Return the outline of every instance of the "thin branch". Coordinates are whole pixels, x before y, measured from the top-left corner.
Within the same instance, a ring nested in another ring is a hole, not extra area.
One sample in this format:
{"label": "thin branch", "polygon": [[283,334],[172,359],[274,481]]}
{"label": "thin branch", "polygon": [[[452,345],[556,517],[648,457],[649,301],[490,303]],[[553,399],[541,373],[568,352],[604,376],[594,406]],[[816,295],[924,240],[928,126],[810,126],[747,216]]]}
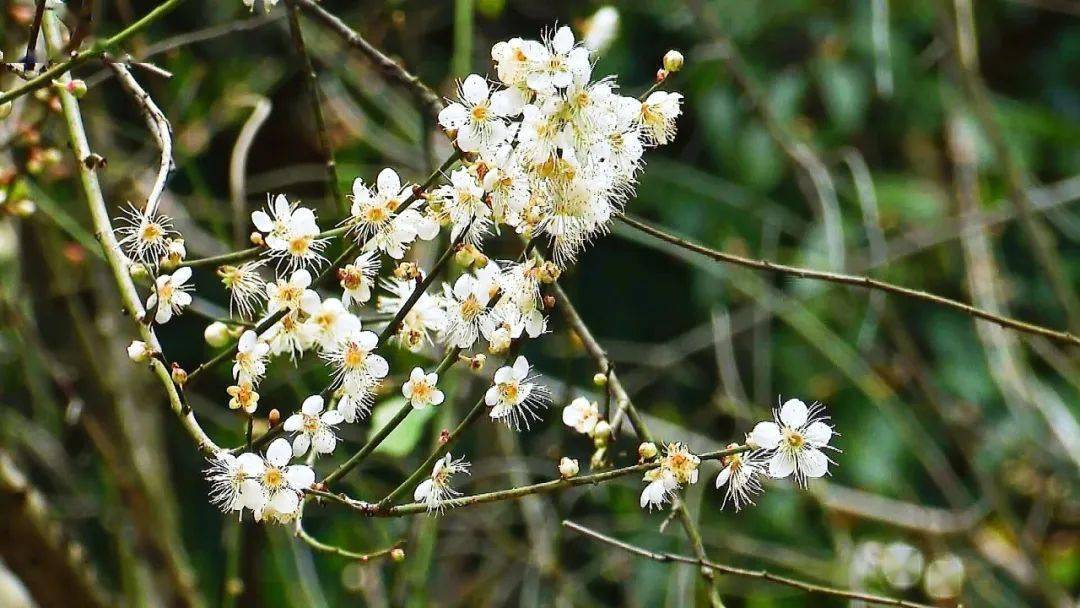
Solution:
{"label": "thin branch", "polygon": [[106,64],[116,75],[122,86],[134,99],[161,151],[158,174],[144,207],[144,212],[150,216],[156,211],[169,176],[175,167],[172,151],[173,147],[171,126],[167,118],[149,95],[138,83],[124,64],[106,59]]}
{"label": "thin branch", "polygon": [[831,587],[773,574],[765,570],[751,570],[730,566],[707,560],[665,552],[652,551],[603,534],[569,520],[563,520],[563,526],[593,539],[636,555],[660,562],[674,562],[688,564],[711,569],[721,573],[763,580],[813,593],[881,605],[909,608],[934,608],[929,605],[905,600]]}
{"label": "thin branch", "polygon": [[[361,463],[369,455],[397,428],[414,408],[410,403],[406,401],[392,419],[379,429],[373,437],[345,462],[323,479],[322,483],[328,486],[335,482]],[[451,348],[433,372],[440,375],[455,364],[462,349],[458,348]]]}
{"label": "thin branch", "polygon": [[[184,0],[165,0],[143,17],[112,37],[102,40],[96,41],[90,49],[73,54],[70,59],[52,66],[21,86],[0,95],[0,105],[49,85],[64,74],[92,59],[100,57],[111,51],[148,26],[162,18],[178,6]],[[57,45],[51,52],[59,53],[62,47]]]}
{"label": "thin branch", "polygon": [[304,40],[299,20],[299,11],[295,0],[285,0],[290,32],[296,52],[302,60],[305,78],[309,91],[311,111],[314,118],[317,138],[325,164],[326,177],[334,204],[344,215],[348,210],[348,203],[343,195],[338,178],[335,156],[322,109],[322,98],[318,83],[318,78]]}
{"label": "thin branch", "polygon": [[821,271],[779,264],[770,261],[754,259],[710,249],[665,232],[640,220],[624,215],[619,220],[640,231],[687,250],[722,262],[773,273],[801,278],[818,280],[870,289],[875,289],[948,308],[1019,331],[1045,337],[1060,342],[1080,347],[1080,338],[1066,331],[1059,331],[996,314],[958,301],[934,294],[904,287],[868,277]]}
{"label": "thin branch", "polygon": [[978,48],[972,7],[969,0],[954,0],[955,14],[955,33],[950,38],[953,44],[956,67],[959,71],[961,83],[970,101],[970,106],[983,132],[990,142],[998,161],[1001,165],[1011,201],[1019,212],[1021,228],[1032,249],[1038,267],[1045,276],[1065,316],[1070,331],[1080,331],[1080,299],[1074,286],[1070,286],[1050,233],[1034,212],[1034,205],[1027,192],[1025,170],[1009,146],[995,113],[988,89],[981,75],[978,63]]}
{"label": "thin branch", "polygon": [[[413,193],[395,210],[395,217],[407,209],[441,176],[443,171],[459,159],[460,152],[455,152],[443,165],[440,169],[430,175],[424,183],[414,189]],[[232,356],[236,351],[239,344],[239,338],[233,344],[199,366],[188,375],[188,383],[192,382],[204,372]],[[339,267],[360,248],[361,244],[352,244],[316,278],[314,283],[316,287],[333,275],[334,271]],[[208,265],[221,263],[225,260],[232,261],[245,258],[237,258],[241,254],[247,254],[250,250],[243,251],[199,260],[197,265]],[[262,333],[271,327],[286,314],[287,310],[281,310],[259,323],[255,329],[256,333]],[[348,227],[342,227],[325,233],[343,234],[348,231]],[[256,256],[263,248],[254,248]]]}
{"label": "thin branch", "polygon": [[[465,507],[520,498],[531,495],[549,493],[572,487],[594,485],[637,473],[641,473],[658,467],[660,463],[655,460],[592,474],[559,479],[503,490],[457,497],[443,501],[442,506],[449,508]],[[366,515],[378,517],[396,517],[427,512],[428,508],[426,503],[410,503],[386,508],[349,498],[343,494],[338,494],[317,490],[308,490],[309,494],[342,504]],[[749,447],[744,445],[703,453],[697,456],[702,460],[718,460],[730,455],[747,451]]]}
{"label": "thin branch", "polygon": [[444,104],[440,97],[417,77],[373,46],[358,33],[336,16],[327,11],[312,0],[289,0],[296,4],[311,17],[333,31],[349,45],[358,50],[371,60],[385,76],[409,89],[425,107],[426,111],[433,116],[437,116]]}
{"label": "thin branch", "polygon": [[307,532],[303,527],[300,520],[297,521],[296,537],[300,539],[315,550],[363,562],[367,562],[376,558],[387,556],[395,549],[399,548],[404,542],[404,540],[400,540],[388,547],[375,551],[367,553],[361,553],[347,550],[337,546],[324,543],[316,539]]}
{"label": "thin branch", "polygon": [[[149,364],[165,390],[172,411],[176,414],[185,430],[195,442],[199,450],[206,454],[213,454],[221,450],[204,431],[185,402],[178,388],[172,380],[170,371],[164,359],[160,342],[151,327],[141,322],[145,312],[113,231],[100,185],[95,170],[84,161],[91,153],[84,128],[78,101],[72,94],[62,87],[58,87],[58,93],[72,149],[77,159],[76,165],[83,191],[86,197],[95,231],[116,284],[127,315],[134,321],[142,339],[157,356],[151,358]],[[57,17],[51,11],[46,13],[43,22],[46,44],[54,53],[62,45]],[[69,81],[68,74],[55,74],[62,83]]]}

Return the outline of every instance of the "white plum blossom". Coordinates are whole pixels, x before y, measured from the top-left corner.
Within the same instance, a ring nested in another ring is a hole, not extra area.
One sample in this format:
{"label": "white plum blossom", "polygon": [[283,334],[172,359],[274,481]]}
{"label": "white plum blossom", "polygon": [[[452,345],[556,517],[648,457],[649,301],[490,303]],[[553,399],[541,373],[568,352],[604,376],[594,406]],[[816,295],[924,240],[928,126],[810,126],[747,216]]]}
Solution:
{"label": "white plum blossom", "polygon": [[577,432],[591,436],[594,430],[601,419],[598,404],[584,397],[578,397],[563,409],[562,414],[562,419],[564,424],[572,428]]}
{"label": "white plum blossom", "polygon": [[337,405],[336,410],[342,414],[344,422],[353,423],[365,417],[370,411],[370,401],[360,401],[351,397],[346,393],[339,398]]}
{"label": "white plum blossom", "polygon": [[267,343],[259,340],[256,333],[251,330],[247,330],[241,336],[238,342],[232,372],[235,380],[256,383],[260,381],[266,372],[266,358],[270,349]]}
{"label": "white plum blossom", "polygon": [[688,484],[695,484],[699,476],[698,467],[700,463],[700,458],[689,451],[685,445],[677,442],[665,445],[665,454],[661,457],[659,467],[646,471],[642,479],[648,483],[640,497],[639,503],[642,508],[658,508],[670,500],[675,492]]}
{"label": "white plum blossom", "polygon": [[759,450],[731,454],[722,459],[723,466],[716,479],[715,483],[717,490],[726,486],[725,495],[721,507],[723,508],[730,500],[736,511],[749,504],[753,504],[753,497],[762,491],[760,477],[765,473],[766,461],[764,452]]}
{"label": "white plum blossom", "polygon": [[452,455],[448,453],[443,457],[436,461],[430,477],[419,484],[414,491],[414,501],[426,503],[429,513],[441,512],[447,499],[462,495],[450,485],[454,475],[461,473],[469,474],[470,463],[463,458],[453,459]]}
{"label": "white plum blossom", "polygon": [[277,258],[289,270],[319,265],[326,260],[321,254],[328,241],[317,237],[320,233],[315,214],[311,209],[290,203],[284,195],[279,194],[267,203],[267,211],[260,210],[253,212],[251,216],[253,224],[263,235],[263,239],[272,256]]}
{"label": "white plum blossom", "polygon": [[359,178],[353,181],[350,216],[345,223],[357,238],[364,238],[388,228],[398,210],[412,196],[413,184],[403,184],[397,173],[392,168],[384,168],[377,176],[374,191]]}
{"label": "white plum blossom", "polygon": [[252,260],[237,266],[228,265],[219,267],[217,272],[230,295],[230,314],[235,310],[244,320],[252,318],[265,297],[266,283],[259,274],[259,269],[265,264],[265,260]]}
{"label": "white plum blossom", "polygon": [[[241,492],[245,482],[258,476],[263,469],[263,461],[258,455],[247,453],[236,456],[226,451],[219,451],[210,461],[210,466],[205,472],[211,487],[210,494],[210,502],[226,513],[242,510],[247,505],[241,498]],[[249,492],[249,500],[256,495],[252,492]]]}
{"label": "white plum blossom", "polygon": [[506,119],[520,113],[523,102],[520,92],[515,89],[506,89],[493,93],[484,78],[472,73],[459,85],[459,94],[460,102],[451,103],[441,110],[438,117],[440,125],[449,130],[456,130],[456,141],[461,150],[468,152],[474,152],[506,141],[512,134],[509,130]]}
{"label": "white plum blossom", "polygon": [[335,298],[328,298],[320,303],[317,308],[311,311],[307,323],[312,327],[312,335],[316,342],[324,349],[331,349],[343,338],[361,329],[361,322],[359,318],[347,311],[343,303]]}
{"label": "white plum blossom", "polygon": [[675,131],[675,121],[681,113],[681,101],[683,97],[680,93],[661,91],[652,92],[640,106],[638,121],[648,142],[661,145],[669,143],[674,137]]}
{"label": "white plum blossom", "polygon": [[[393,339],[409,350],[415,352],[431,342],[431,333],[444,331],[446,324],[446,314],[441,306],[439,298],[425,292],[421,294],[405,315]],[[378,312],[396,315],[411,297],[417,286],[415,281],[396,279],[385,279],[382,284],[383,289],[390,293],[378,297],[377,308]]]}
{"label": "white plum blossom", "polygon": [[433,193],[435,199],[439,202],[444,216],[448,218],[451,224],[451,239],[456,241],[464,232],[464,241],[473,245],[479,245],[491,224],[492,211],[484,198],[484,189],[474,174],[467,169],[461,167],[450,174],[451,184],[437,188]]}
{"label": "white plum blossom", "polygon": [[324,398],[319,395],[308,396],[303,403],[300,412],[293,414],[285,420],[283,428],[286,432],[295,433],[292,444],[294,456],[300,456],[307,452],[309,447],[314,449],[315,454],[328,454],[333,452],[337,443],[335,427],[344,420],[343,414],[336,410],[324,411]]}
{"label": "white plum blossom", "polygon": [[557,29],[551,37],[546,40],[544,45],[535,50],[535,55],[530,57],[531,63],[526,82],[529,88],[539,93],[550,94],[556,88],[566,88],[576,80],[583,81],[588,79],[592,68],[588,49],[583,46],[577,46],[572,32],[568,26],[562,26]]}
{"label": "white plum blossom", "polygon": [[523,425],[527,430],[533,422],[541,419],[536,411],[547,407],[548,395],[546,388],[534,382],[530,374],[531,368],[525,356],[518,356],[513,365],[501,367],[494,375],[494,383],[485,394],[485,404],[491,408],[489,415],[492,419],[504,422],[507,426],[520,431]]}
{"label": "white plum blossom", "polygon": [[126,255],[133,261],[155,267],[168,252],[171,237],[177,234],[172,227],[172,222],[169,217],[151,210],[147,211],[140,210],[132,205],[127,207],[116,231],[119,238],[118,243]]}
{"label": "white plum blossom", "polygon": [[192,301],[192,297],[189,291],[193,288],[187,284],[192,275],[191,267],[181,267],[170,275],[166,274],[158,276],[155,282],[155,291],[149,297],[145,306],[149,309],[154,309],[154,321],[159,324],[167,323],[173,316],[181,313]]}
{"label": "white plum blossom", "polygon": [[822,450],[831,449],[828,445],[833,433],[832,427],[827,423],[828,417],[823,414],[824,408],[818,403],[809,408],[802,400],[788,399],[778,410],[774,410],[774,422],[758,422],[748,437],[749,442],[772,453],[768,463],[768,474],[775,478],[783,478],[794,475],[796,482],[805,487],[808,479],[822,477],[827,473],[830,460]]}
{"label": "white plum blossom", "polygon": [[312,279],[310,272],[304,269],[293,271],[288,279],[280,278],[273,282],[266,284],[267,302],[267,313],[274,313],[280,310],[296,311],[302,309],[306,311],[314,310],[318,307],[320,300],[318,293],[311,289]]}
{"label": "white plum blossom", "polygon": [[[471,274],[463,274],[455,282],[452,288],[444,283],[443,306],[446,314],[443,332],[445,343],[461,348],[469,348],[482,336],[487,337],[495,329],[496,323],[488,306],[498,289],[493,282]],[[495,265],[489,261],[489,266]]]}
{"label": "white plum blossom", "polygon": [[444,400],[444,393],[437,388],[438,377],[437,373],[425,373],[422,368],[417,367],[412,370],[409,380],[402,385],[402,393],[415,409],[421,409],[429,405],[439,406]]}
{"label": "white plum blossom", "polygon": [[286,438],[277,438],[269,446],[263,459],[253,460],[246,454],[238,457],[245,460],[244,469],[250,476],[241,484],[240,499],[244,506],[253,510],[256,520],[267,519],[271,521],[287,522],[292,520],[298,512],[302,492],[311,486],[315,481],[314,471],[307,465],[288,465],[294,451]]}
{"label": "white plum blossom", "polygon": [[369,301],[372,295],[372,290],[380,265],[378,257],[374,252],[366,252],[357,257],[354,262],[338,270],[337,274],[343,294],[341,300],[347,309],[355,303],[361,305]]}
{"label": "white plum blossom", "polygon": [[249,379],[239,380],[237,384],[227,387],[226,391],[230,398],[228,405],[230,409],[239,409],[248,414],[252,414],[256,411],[260,395],[255,390],[255,386]]}
{"label": "white plum blossom", "polygon": [[347,395],[361,406],[368,406],[374,396],[372,391],[389,372],[389,365],[386,359],[373,352],[378,344],[378,337],[372,331],[355,331],[344,337],[332,348],[323,351],[322,356],[333,368],[335,381],[343,387]]}

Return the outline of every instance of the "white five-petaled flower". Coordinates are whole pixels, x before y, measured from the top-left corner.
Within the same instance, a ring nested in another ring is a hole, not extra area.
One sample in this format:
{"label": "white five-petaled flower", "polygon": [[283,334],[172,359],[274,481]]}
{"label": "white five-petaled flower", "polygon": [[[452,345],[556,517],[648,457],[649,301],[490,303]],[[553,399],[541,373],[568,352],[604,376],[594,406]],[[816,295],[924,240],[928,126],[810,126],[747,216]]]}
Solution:
{"label": "white five-petaled flower", "polygon": [[294,451],[286,438],[277,438],[269,446],[263,459],[253,454],[244,454],[237,458],[243,461],[244,470],[250,475],[241,485],[240,498],[244,506],[253,510],[256,520],[268,519],[272,521],[287,522],[295,517],[300,506],[300,495],[315,482],[315,473],[308,465],[288,465]]}
{"label": "white five-petaled flower", "polygon": [[665,454],[661,457],[659,467],[651,469],[644,474],[643,478],[648,484],[640,496],[640,507],[658,508],[670,500],[675,491],[688,484],[696,484],[699,474],[698,467],[700,463],[700,458],[689,451],[685,445],[676,442],[667,444]]}
{"label": "white five-petaled flower", "polygon": [[491,223],[492,210],[484,199],[484,189],[474,174],[464,167],[451,173],[450,178],[451,184],[437,188],[433,193],[441,203],[444,215],[449,218],[452,226],[451,239],[455,240],[465,232],[465,241],[475,246],[480,244]]}
{"label": "white five-petaled flower", "polygon": [[[439,298],[425,292],[421,294],[405,315],[393,339],[414,353],[431,342],[430,333],[444,331],[446,324],[446,314],[443,309]],[[377,296],[377,310],[382,313],[396,315],[411,297],[417,286],[415,281],[390,278],[382,281],[382,286],[389,294]]]}
{"label": "white five-petaled flower", "polygon": [[361,322],[359,318],[347,311],[342,302],[335,298],[328,298],[320,303],[318,307],[311,311],[307,322],[312,328],[311,334],[318,344],[324,349],[331,349],[343,338],[361,329]]}
{"label": "white five-petaled flower", "polygon": [[437,388],[438,377],[436,373],[425,373],[423,369],[415,366],[410,375],[410,379],[402,385],[402,394],[417,410],[429,405],[439,406],[444,400],[444,393]]}
{"label": "white five-petaled flower", "polygon": [[774,422],[758,422],[748,437],[749,442],[772,453],[768,463],[768,474],[776,479],[794,475],[795,480],[805,487],[808,479],[822,477],[827,473],[830,460],[822,450],[832,448],[828,445],[833,433],[832,427],[825,422],[829,418],[823,414],[824,407],[816,403],[809,409],[803,401],[789,398],[778,410],[774,410]]}
{"label": "white five-petaled flower", "polygon": [[500,144],[507,140],[512,134],[507,126],[506,119],[519,113],[523,105],[523,100],[519,91],[515,89],[505,89],[492,93],[484,78],[473,73],[463,81],[459,88],[460,102],[451,103],[439,112],[438,120],[444,128],[457,131],[456,141],[461,149],[466,152],[474,152]]}
{"label": "white five-petaled flower", "polygon": [[353,303],[364,304],[370,300],[375,279],[380,265],[378,255],[373,252],[366,252],[357,257],[353,263],[347,265],[338,271],[339,282],[343,292],[342,301],[346,308],[350,307]]}
{"label": "white five-petaled flower", "polygon": [[534,382],[530,375],[531,367],[524,356],[518,356],[512,366],[505,366],[496,371],[494,378],[494,384],[485,394],[485,404],[492,408],[489,415],[492,419],[502,421],[509,427],[519,431],[523,425],[527,430],[533,421],[540,420],[537,410],[547,407],[548,396],[545,387]]}
{"label": "white five-petaled flower", "polygon": [[[262,459],[253,454],[243,454],[238,457],[226,451],[220,451],[209,461],[210,465],[205,471],[206,475],[211,487],[210,494],[210,501],[224,512],[238,511],[248,505],[241,498],[241,492],[245,481],[257,477],[262,469]],[[255,496],[251,494],[246,498],[250,499]]]}
{"label": "white five-petaled flower", "polygon": [[264,241],[273,257],[279,258],[289,270],[317,265],[325,261],[321,254],[328,240],[318,238],[319,230],[314,212],[310,209],[290,203],[284,195],[279,194],[267,205],[269,212],[259,210],[252,213],[252,221],[258,230],[263,233]]}
{"label": "white five-petaled flower", "polygon": [[579,432],[591,436],[596,426],[601,419],[598,404],[584,397],[578,397],[563,409],[562,416],[563,423]]}
{"label": "white five-petaled flower", "polygon": [[352,232],[359,238],[370,236],[388,227],[402,204],[410,198],[413,188],[411,184],[403,185],[397,173],[392,168],[384,168],[377,176],[374,191],[359,178],[354,181],[350,217],[345,221]]}
{"label": "white five-petaled flower", "polygon": [[149,296],[146,305],[148,309],[156,309],[154,319],[156,323],[161,324],[167,323],[174,315],[178,314],[192,302],[192,296],[188,292],[192,287],[186,284],[193,274],[190,267],[181,267],[170,275],[159,275],[155,283],[155,292]]}
{"label": "white five-petaled flower", "polygon": [[351,399],[357,402],[355,406],[363,408],[369,405],[373,397],[372,391],[389,372],[389,365],[385,358],[373,352],[378,344],[378,337],[372,331],[354,331],[337,342],[334,347],[323,351],[322,356],[334,369],[335,381],[339,383]]}
{"label": "white five-petaled flower", "polygon": [[258,340],[256,333],[251,330],[247,330],[241,336],[238,342],[236,355],[234,356],[233,377],[239,381],[247,381],[253,383],[258,383],[266,372],[266,358],[269,352],[269,346],[266,342]]}
{"label": "white five-petaled flower", "polygon": [[680,103],[683,97],[680,93],[657,91],[649,95],[640,106],[638,121],[650,143],[660,145],[669,143],[673,139],[675,132],[675,121],[681,113]]}
{"label": "white five-petaled flower", "polygon": [[318,394],[306,398],[301,407],[301,411],[290,416],[284,423],[283,427],[286,432],[295,433],[292,444],[294,456],[299,456],[307,452],[308,448],[312,447],[316,454],[331,454],[336,446],[337,440],[334,427],[345,419],[343,414],[336,410],[323,411],[324,407],[324,398]]}
{"label": "white five-petaled flower", "polygon": [[[481,335],[487,337],[495,328],[496,324],[487,305],[498,290],[493,281],[464,273],[455,282],[452,288],[444,283],[444,306],[446,313],[444,336],[448,344],[462,348],[470,348]],[[494,262],[489,262],[488,266],[494,266]]]}
{"label": "white five-petaled flower", "polygon": [[115,230],[119,237],[118,243],[130,259],[151,266],[156,266],[169,251],[170,237],[176,233],[172,228],[172,223],[169,217],[152,211],[148,213],[129,205],[121,219],[122,225]]}
{"label": "white five-petaled flower", "polygon": [[266,283],[259,274],[259,269],[265,264],[265,260],[252,260],[237,266],[226,265],[218,268],[217,272],[230,295],[230,313],[234,310],[244,319],[252,318],[266,294]]}
{"label": "white five-petaled flower", "polygon": [[455,497],[462,494],[450,486],[454,475],[460,473],[469,474],[470,463],[463,458],[454,460],[448,452],[444,457],[436,461],[430,477],[419,484],[414,491],[414,501],[426,503],[429,513],[442,511],[446,499]]}
{"label": "white five-petaled flower", "polygon": [[562,26],[547,40],[545,45],[535,49],[526,82],[529,88],[539,93],[550,93],[556,88],[562,89],[577,81],[588,80],[592,68],[587,47],[575,45],[574,35],[568,26]]}
{"label": "white five-petaled flower", "polygon": [[311,275],[305,268],[293,272],[288,279],[280,278],[274,282],[265,284],[268,302],[267,312],[273,313],[283,309],[294,312],[298,310],[313,311],[318,307],[320,299],[318,293],[309,288],[312,283]]}
{"label": "white five-petaled flower", "polygon": [[760,476],[764,473],[766,465],[765,453],[760,450],[732,454],[724,457],[722,461],[724,466],[718,475],[715,483],[718,490],[726,485],[725,495],[721,507],[731,501],[736,511],[749,504],[753,504],[753,497],[762,491]]}

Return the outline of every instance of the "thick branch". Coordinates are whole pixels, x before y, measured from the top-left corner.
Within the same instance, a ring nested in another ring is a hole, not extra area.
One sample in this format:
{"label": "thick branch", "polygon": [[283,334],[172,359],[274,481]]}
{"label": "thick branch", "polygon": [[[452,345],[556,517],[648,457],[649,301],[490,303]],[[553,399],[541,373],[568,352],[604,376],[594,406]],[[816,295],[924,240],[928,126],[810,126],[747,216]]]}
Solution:
{"label": "thick branch", "polygon": [[[80,178],[81,185],[88,204],[95,231],[115,281],[126,312],[136,325],[142,339],[155,353],[162,353],[162,348],[152,328],[142,322],[145,312],[112,229],[103,194],[94,169],[84,161],[91,153],[83,125],[79,104],[75,97],[63,87],[58,87],[58,93],[66,125]],[[163,356],[151,358],[150,365],[166,393],[171,408],[202,453],[213,454],[220,449],[206,434],[184,402],[178,388],[173,382]],[[62,47],[58,21],[52,11],[47,11],[43,23],[46,43],[52,53]],[[57,75],[62,83],[70,80],[66,74]]]}

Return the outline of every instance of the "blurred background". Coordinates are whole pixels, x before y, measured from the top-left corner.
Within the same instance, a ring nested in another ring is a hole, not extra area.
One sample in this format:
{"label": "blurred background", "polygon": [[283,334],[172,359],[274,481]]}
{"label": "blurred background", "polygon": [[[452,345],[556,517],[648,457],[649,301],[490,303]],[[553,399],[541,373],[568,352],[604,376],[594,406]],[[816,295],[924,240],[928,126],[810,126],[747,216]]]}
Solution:
{"label": "blurred background", "polygon": [[[628,211],[713,248],[811,268],[866,274],[1056,328],[1079,329],[1080,219],[1080,5],[1070,0],[769,2],[647,0],[621,3],[494,0],[420,1],[326,0],[321,4],[444,95],[468,72],[491,73],[490,45],[566,23],[600,51],[594,75],[614,74],[627,95],[648,89],[667,49],[683,51],[687,65],[664,86],[686,95],[675,143],[646,153],[647,167]],[[790,483],[769,483],[755,508],[722,511],[711,462],[685,498],[715,561],[942,606],[1074,606],[1080,587],[1080,362],[1076,349],[983,324],[951,310],[862,290],[737,270],[678,250],[617,223],[562,280],[656,435],[704,451],[738,441],[783,398],[825,403],[839,434],[832,475],[799,492]],[[690,553],[680,527],[637,507],[640,479],[454,511],[440,518],[364,519],[335,508],[307,509],[305,524],[321,540],[357,551],[376,550],[404,537],[405,561],[357,562],[309,550],[284,527],[241,524],[209,505],[201,457],[180,430],[152,376],[128,360],[123,349],[133,337],[93,235],[54,98],[22,100],[0,127],[0,553],[0,606],[189,606],[689,606],[704,602],[705,590],[695,567],[652,562],[592,541],[559,526],[565,517],[645,548]],[[248,213],[278,191],[315,207],[325,228],[338,218],[329,202],[301,64],[291,45],[284,7],[250,13],[240,1],[190,0],[128,43],[127,52],[172,73],[172,78],[136,73],[174,126],[177,165],[161,209],[176,219],[192,258],[224,252],[248,237]],[[317,23],[303,18],[344,189],[388,166],[419,182],[449,153],[414,99]],[[595,363],[555,314],[550,334],[525,346],[556,396],[556,406],[527,434],[483,424],[460,444],[475,470],[459,488],[470,494],[552,478],[560,455],[589,462],[591,443],[560,424],[558,409],[576,395],[598,396]],[[92,148],[109,160],[99,173],[115,218],[126,201],[143,201],[157,171],[157,151],[136,108],[97,61],[76,72],[91,87],[82,104]],[[410,418],[344,486],[353,497],[383,496],[419,464],[443,428],[452,427],[483,385],[462,372],[448,384],[448,407]],[[194,310],[158,331],[170,357],[191,369],[216,351],[200,339],[208,317],[222,315],[225,293],[211,272],[202,272]],[[728,607],[841,606],[848,602],[744,578],[722,577],[720,589]],[[275,361],[261,399],[287,416],[327,382],[322,366]],[[69,1],[64,21],[94,36],[116,33],[157,4],[139,0]],[[187,395],[206,430],[223,446],[242,443],[243,422],[225,407],[223,366]],[[7,62],[23,55],[34,7],[30,0],[0,0],[0,46]],[[342,431],[352,447],[397,409],[397,378],[370,420]],[[250,148],[241,192],[230,181],[230,160],[246,138]],[[636,441],[625,435],[611,450],[617,464],[636,461]],[[402,374],[426,357],[396,352],[391,367]],[[489,245],[492,258],[514,255],[513,238]],[[17,77],[0,72],[3,89],[15,87]],[[79,25],[90,1],[94,20]]]}

